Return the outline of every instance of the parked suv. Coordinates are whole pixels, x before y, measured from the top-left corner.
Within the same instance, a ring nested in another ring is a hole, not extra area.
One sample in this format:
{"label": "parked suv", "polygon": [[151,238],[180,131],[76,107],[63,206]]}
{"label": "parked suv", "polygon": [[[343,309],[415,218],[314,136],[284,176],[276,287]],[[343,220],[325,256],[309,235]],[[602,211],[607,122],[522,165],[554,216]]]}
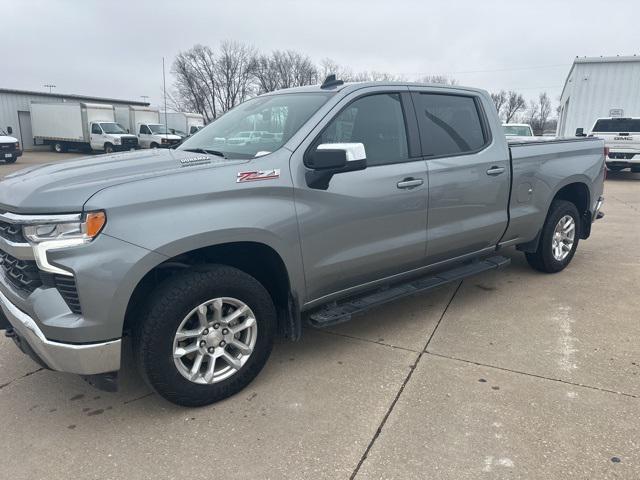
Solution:
{"label": "parked suv", "polygon": [[[262,95],[236,107],[173,150],[146,150],[49,165],[8,176],[0,184],[0,305],[3,325],[21,349],[50,369],[80,374],[99,387],[115,389],[123,336],[131,335],[137,364],[149,386],[174,403],[193,406],[215,402],[242,390],[260,371],[268,360],[276,334],[298,340],[304,320],[316,327],[335,325],[374,306],[509,264],[500,253],[505,247],[516,246],[535,270],[551,273],[562,271],[571,262],[580,240],[588,238],[603,202],[604,146],[600,139],[507,142],[490,96],[485,91],[460,87],[396,83],[345,84],[329,77],[322,86],[301,87]],[[255,142],[235,142],[246,131],[275,133],[253,135]]]}

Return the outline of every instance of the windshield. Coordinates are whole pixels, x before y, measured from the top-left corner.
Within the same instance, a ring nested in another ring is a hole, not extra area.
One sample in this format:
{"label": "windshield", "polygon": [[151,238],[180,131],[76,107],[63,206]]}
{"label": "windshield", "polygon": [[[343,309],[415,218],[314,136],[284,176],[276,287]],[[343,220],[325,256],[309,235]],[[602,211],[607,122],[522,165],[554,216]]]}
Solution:
{"label": "windshield", "polygon": [[595,132],[610,132],[615,133],[626,132],[640,132],[640,119],[622,118],[618,118],[616,119],[601,119],[597,120],[592,131]]}
{"label": "windshield", "polygon": [[149,129],[150,129],[153,134],[169,134],[172,133],[168,131],[165,125],[159,124],[148,124]]}
{"label": "windshield", "polygon": [[504,125],[503,127],[505,135],[510,136],[533,136],[531,130],[529,126],[508,125]]}
{"label": "windshield", "polygon": [[100,127],[101,126],[104,133],[109,134],[122,134],[127,132],[119,125],[120,124],[110,122],[108,123],[100,123]]}
{"label": "windshield", "polygon": [[259,97],[247,101],[231,110],[184,142],[178,149],[185,150],[213,150],[221,153],[227,158],[250,158],[272,152],[278,149],[288,141],[313,114],[329,99],[332,93],[308,93],[282,94]]}

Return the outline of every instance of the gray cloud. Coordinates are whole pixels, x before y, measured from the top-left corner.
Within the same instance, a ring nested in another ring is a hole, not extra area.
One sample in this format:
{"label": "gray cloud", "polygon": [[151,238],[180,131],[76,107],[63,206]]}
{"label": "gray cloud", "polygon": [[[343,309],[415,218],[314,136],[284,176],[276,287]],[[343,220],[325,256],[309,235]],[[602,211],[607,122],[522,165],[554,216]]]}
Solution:
{"label": "gray cloud", "polygon": [[324,0],[315,2],[283,0],[185,1],[120,1],[23,0],[7,2],[2,6],[3,25],[0,34],[3,60],[0,87],[42,90],[45,83],[55,83],[58,92],[120,97],[134,99],[147,94],[155,104],[160,101],[162,86],[162,56],[166,57],[169,66],[176,53],[198,43],[214,46],[226,39],[244,41],[262,50],[293,49],[309,54],[316,61],[329,57],[356,70],[379,70],[414,77],[430,74],[450,74],[462,83],[492,90],[514,88],[531,98],[544,89],[555,99],[559,94],[574,56],[637,54],[637,20],[640,16],[639,2],[616,0],[604,3],[594,0],[521,2],[502,0],[480,2],[468,0],[431,2],[427,1]]}

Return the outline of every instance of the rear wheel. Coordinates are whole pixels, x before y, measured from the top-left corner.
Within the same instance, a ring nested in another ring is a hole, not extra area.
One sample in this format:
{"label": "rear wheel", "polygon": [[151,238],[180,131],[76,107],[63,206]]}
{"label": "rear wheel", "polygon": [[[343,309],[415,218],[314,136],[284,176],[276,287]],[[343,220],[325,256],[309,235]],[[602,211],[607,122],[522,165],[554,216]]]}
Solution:
{"label": "rear wheel", "polygon": [[56,142],[52,144],[52,150],[58,153],[63,153],[67,150],[66,145],[62,142]]}
{"label": "rear wheel", "polygon": [[268,292],[256,279],[237,269],[216,264],[203,271],[187,271],[172,278],[159,287],[149,301],[147,312],[134,334],[134,346],[140,370],[148,384],[167,400],[183,406],[203,406],[226,398],[241,390],[251,382],[264,366],[271,352],[276,326],[275,308]]}
{"label": "rear wheel", "polygon": [[564,269],[571,261],[578,246],[580,229],[580,215],[574,203],[562,200],[556,200],[552,202],[543,228],[537,251],[532,253],[526,253],[526,258],[530,266],[539,271],[547,273],[555,273]]}

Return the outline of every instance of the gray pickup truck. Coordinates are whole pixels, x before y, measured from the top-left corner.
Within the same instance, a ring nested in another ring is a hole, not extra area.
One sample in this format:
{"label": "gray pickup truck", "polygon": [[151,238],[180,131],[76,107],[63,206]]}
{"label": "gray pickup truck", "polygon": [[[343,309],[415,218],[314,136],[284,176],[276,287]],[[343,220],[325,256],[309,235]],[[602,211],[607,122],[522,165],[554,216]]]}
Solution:
{"label": "gray pickup truck", "polygon": [[101,389],[116,389],[123,337],[131,337],[136,361],[145,380],[162,396],[175,403],[191,406],[209,404],[234,394],[250,383],[267,362],[276,334],[297,340],[305,322],[317,327],[334,325],[377,305],[508,264],[500,251],[511,245],[524,252],[531,267],[543,272],[559,272],[569,264],[581,239],[589,238],[593,221],[601,215],[605,169],[603,142],[595,138],[507,143],[490,97],[482,90],[431,85],[384,83],[347,84],[330,77],[320,86],[296,88],[263,95],[241,104],[174,149],[119,153],[30,168],[6,177],[0,184],[0,325],[21,349],[49,369],[79,374]]}

